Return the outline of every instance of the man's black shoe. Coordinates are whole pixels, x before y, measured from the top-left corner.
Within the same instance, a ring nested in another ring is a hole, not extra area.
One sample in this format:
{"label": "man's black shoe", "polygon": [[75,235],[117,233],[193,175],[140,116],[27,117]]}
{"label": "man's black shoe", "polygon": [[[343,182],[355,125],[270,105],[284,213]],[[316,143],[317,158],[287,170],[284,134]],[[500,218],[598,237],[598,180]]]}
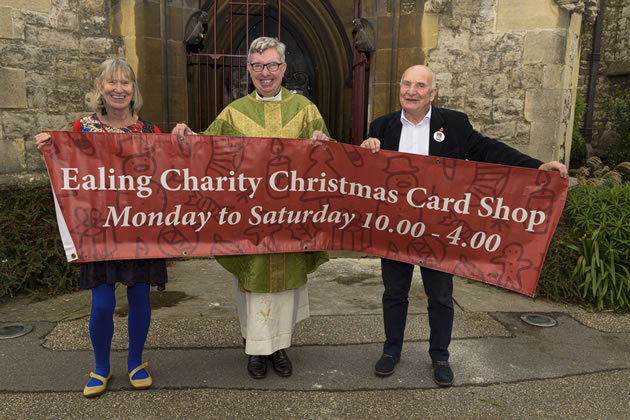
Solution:
{"label": "man's black shoe", "polygon": [[268,356],[272,363],[272,367],[277,374],[282,377],[288,377],[292,375],[292,365],[284,349],[282,349],[275,352]]}
{"label": "man's black shoe", "polygon": [[250,355],[248,359],[248,364],[247,368],[250,376],[255,379],[261,379],[266,377],[267,369],[267,356],[255,355]]}
{"label": "man's black shoe", "polygon": [[454,375],[449,365],[448,361],[433,361],[433,378],[436,384],[442,387],[450,387],[453,383],[454,379]]}
{"label": "man's black shoe", "polygon": [[383,353],[381,357],[377,362],[375,366],[375,374],[379,376],[388,376],[394,373],[395,366],[399,361],[399,357],[395,357],[391,355]]}

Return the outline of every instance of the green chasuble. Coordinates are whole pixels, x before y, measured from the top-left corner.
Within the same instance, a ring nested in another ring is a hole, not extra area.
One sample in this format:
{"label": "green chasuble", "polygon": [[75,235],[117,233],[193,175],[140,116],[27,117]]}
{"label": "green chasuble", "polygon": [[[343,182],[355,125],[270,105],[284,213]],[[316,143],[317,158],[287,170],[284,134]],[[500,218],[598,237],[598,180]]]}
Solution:
{"label": "green chasuble", "polygon": [[[253,137],[297,138],[310,139],[314,130],[320,130],[329,135],[323,119],[316,106],[305,97],[291,92],[283,87],[280,101],[263,101],[256,99],[256,91],[231,103],[221,112],[213,123],[202,134]],[[236,276],[245,290],[252,292],[277,292],[301,287],[307,280],[307,274],[312,272],[320,265],[328,260],[327,252],[306,252],[304,253],[269,254],[226,256],[217,256],[217,261],[227,270]]]}

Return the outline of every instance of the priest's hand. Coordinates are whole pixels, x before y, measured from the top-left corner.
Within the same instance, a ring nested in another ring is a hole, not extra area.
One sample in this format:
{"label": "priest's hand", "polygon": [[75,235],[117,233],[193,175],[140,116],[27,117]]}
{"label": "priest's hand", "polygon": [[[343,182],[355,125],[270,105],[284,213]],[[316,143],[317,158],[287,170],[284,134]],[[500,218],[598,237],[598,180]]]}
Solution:
{"label": "priest's hand", "polygon": [[323,131],[319,130],[315,130],[312,135],[311,140],[316,140],[329,141],[329,138]]}
{"label": "priest's hand", "polygon": [[178,139],[182,139],[186,136],[192,135],[196,134],[184,123],[179,123],[173,128],[172,133],[173,134],[177,135]]}

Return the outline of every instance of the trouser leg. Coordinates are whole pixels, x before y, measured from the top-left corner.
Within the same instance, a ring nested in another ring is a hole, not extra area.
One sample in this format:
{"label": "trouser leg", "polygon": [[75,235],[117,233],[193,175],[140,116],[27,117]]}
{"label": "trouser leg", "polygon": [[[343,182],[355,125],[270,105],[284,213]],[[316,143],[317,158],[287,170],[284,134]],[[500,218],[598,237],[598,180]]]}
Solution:
{"label": "trouser leg", "polygon": [[382,258],[381,262],[382,274],[384,286],[384,291],[382,299],[384,324],[386,340],[384,344],[383,353],[398,357],[401,355],[408,310],[408,293],[410,288],[413,273],[414,265],[410,264]]}
{"label": "trouser leg", "polygon": [[452,296],[453,288],[453,275],[451,274],[425,268],[421,268],[424,289],[428,299],[428,312],[430,328],[430,341],[429,353],[432,360],[449,360],[449,355],[448,349],[451,339],[454,316],[454,308]]}

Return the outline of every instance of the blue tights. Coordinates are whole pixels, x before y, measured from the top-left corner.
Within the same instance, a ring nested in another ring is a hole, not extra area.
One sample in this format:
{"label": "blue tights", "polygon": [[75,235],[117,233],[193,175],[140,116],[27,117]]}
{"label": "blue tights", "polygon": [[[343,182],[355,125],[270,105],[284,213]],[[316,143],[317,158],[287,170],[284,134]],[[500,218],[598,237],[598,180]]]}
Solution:
{"label": "blue tights", "polygon": [[[115,291],[114,285],[108,284],[102,284],[92,289],[92,302],[89,329],[94,352],[96,368],[95,373],[104,377],[108,376],[110,368],[110,353],[114,327],[113,316],[116,304]],[[142,353],[150,325],[151,311],[149,296],[150,287],[149,283],[137,283],[133,286],[127,287],[127,294],[129,310],[128,315],[128,333],[129,337],[128,370],[130,372],[142,363]],[[147,371],[142,369],[134,375],[133,379],[142,379],[149,376]],[[100,380],[92,378],[87,386],[97,386],[103,384]]]}

